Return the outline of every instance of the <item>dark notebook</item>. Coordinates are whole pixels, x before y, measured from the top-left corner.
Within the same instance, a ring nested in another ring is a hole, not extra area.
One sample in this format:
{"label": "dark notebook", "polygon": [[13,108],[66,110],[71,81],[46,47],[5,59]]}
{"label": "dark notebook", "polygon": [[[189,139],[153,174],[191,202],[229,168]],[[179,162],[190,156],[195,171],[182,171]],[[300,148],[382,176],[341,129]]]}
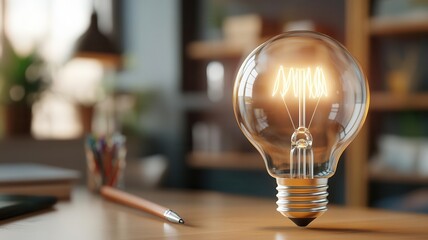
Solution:
{"label": "dark notebook", "polygon": [[49,208],[53,206],[57,202],[57,198],[49,196],[35,196],[13,195],[0,195],[0,220],[2,220],[22,215]]}

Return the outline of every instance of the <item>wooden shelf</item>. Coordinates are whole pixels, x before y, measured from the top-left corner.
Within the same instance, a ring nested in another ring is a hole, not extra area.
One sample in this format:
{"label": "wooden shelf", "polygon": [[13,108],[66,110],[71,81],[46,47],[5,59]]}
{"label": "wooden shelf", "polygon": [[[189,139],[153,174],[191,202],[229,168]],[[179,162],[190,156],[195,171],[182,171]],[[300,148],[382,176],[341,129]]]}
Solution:
{"label": "wooden shelf", "polygon": [[397,17],[373,17],[369,22],[369,31],[371,35],[397,35],[413,33],[428,33],[428,16],[421,18]]}
{"label": "wooden shelf", "polygon": [[423,184],[428,186],[428,175],[408,174],[395,172],[390,170],[370,170],[369,172],[369,176],[372,181],[381,182],[399,183],[418,184]]}
{"label": "wooden shelf", "polygon": [[371,97],[370,110],[385,111],[390,111],[411,110],[428,110],[428,93],[410,93],[407,95],[395,95],[390,93],[384,92],[372,92]]}
{"label": "wooden shelf", "polygon": [[193,59],[206,60],[218,59],[233,58],[241,58],[250,53],[258,44],[262,42],[262,40],[258,41],[253,44],[239,44],[227,41],[221,40],[215,41],[199,41],[193,42],[187,46],[187,53],[189,57]]}
{"label": "wooden shelf", "polygon": [[[378,37],[382,37],[382,39],[392,39],[398,37],[408,40],[418,39],[421,35],[428,36],[428,16],[412,16],[408,15],[399,17],[380,17],[378,16],[370,17],[373,12],[373,0],[345,0],[346,17],[345,36],[347,48],[360,63],[363,69],[368,73],[372,71],[379,73],[380,69],[375,69],[381,58],[372,58],[372,50],[376,46],[373,41]],[[356,138],[347,150],[346,159],[346,178],[345,182],[347,191],[345,197],[347,205],[354,206],[368,206],[368,203],[373,201],[369,195],[369,190],[368,185],[369,181],[388,182],[400,183],[405,181],[413,183],[418,182],[427,182],[428,177],[422,176],[411,176],[390,172],[384,170],[380,172],[372,172],[372,166],[369,166],[369,159],[372,151],[370,142],[379,134],[372,132],[370,125],[378,126],[380,123],[376,119],[368,118],[365,125]],[[371,94],[370,112],[379,111],[406,111],[411,110],[428,111],[428,92],[424,93],[411,93],[404,95],[393,94],[390,92],[373,91]],[[377,79],[379,80],[385,83],[385,79]]]}
{"label": "wooden shelf", "polygon": [[253,170],[258,170],[265,169],[264,162],[260,154],[256,153],[229,152],[216,152],[218,153],[210,152],[200,152],[198,151],[190,153],[187,157],[187,162],[190,166],[198,168],[223,169]]}

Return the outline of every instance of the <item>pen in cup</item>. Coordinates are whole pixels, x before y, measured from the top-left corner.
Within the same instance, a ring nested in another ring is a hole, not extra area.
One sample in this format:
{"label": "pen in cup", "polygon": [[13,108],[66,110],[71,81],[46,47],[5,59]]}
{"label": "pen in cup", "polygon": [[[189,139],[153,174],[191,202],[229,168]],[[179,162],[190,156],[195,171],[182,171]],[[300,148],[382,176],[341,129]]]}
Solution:
{"label": "pen in cup", "polygon": [[115,186],[120,185],[125,164],[126,149],[125,145],[126,139],[123,135],[117,133],[110,136],[97,137],[93,135],[88,135],[86,138],[85,146],[88,170],[88,186],[91,190],[98,191],[102,185]]}

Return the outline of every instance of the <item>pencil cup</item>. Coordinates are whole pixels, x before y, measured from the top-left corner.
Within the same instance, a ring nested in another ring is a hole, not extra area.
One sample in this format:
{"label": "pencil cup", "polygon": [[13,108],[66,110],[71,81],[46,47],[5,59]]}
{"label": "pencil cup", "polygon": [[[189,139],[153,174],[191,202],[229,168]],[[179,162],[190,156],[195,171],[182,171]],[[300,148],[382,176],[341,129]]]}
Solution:
{"label": "pencil cup", "polygon": [[92,135],[87,135],[85,142],[85,148],[87,164],[87,183],[89,189],[95,192],[98,192],[103,185],[117,187],[123,185],[123,174],[126,163],[125,159],[126,157],[126,148],[125,144],[126,140],[125,136],[118,134],[114,134],[107,137],[96,137]]}

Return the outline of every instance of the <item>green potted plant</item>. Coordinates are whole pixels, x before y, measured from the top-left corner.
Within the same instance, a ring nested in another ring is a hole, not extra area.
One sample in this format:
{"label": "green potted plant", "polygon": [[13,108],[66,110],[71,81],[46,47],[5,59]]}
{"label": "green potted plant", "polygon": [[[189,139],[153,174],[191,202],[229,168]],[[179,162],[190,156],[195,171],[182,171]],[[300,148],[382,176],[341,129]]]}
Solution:
{"label": "green potted plant", "polygon": [[44,62],[34,53],[24,56],[18,55],[9,44],[4,44],[2,60],[0,66],[0,98],[4,108],[4,123],[5,133],[7,136],[22,135],[30,135],[31,131],[32,111],[32,106],[38,98],[47,85],[44,77],[45,73]]}

